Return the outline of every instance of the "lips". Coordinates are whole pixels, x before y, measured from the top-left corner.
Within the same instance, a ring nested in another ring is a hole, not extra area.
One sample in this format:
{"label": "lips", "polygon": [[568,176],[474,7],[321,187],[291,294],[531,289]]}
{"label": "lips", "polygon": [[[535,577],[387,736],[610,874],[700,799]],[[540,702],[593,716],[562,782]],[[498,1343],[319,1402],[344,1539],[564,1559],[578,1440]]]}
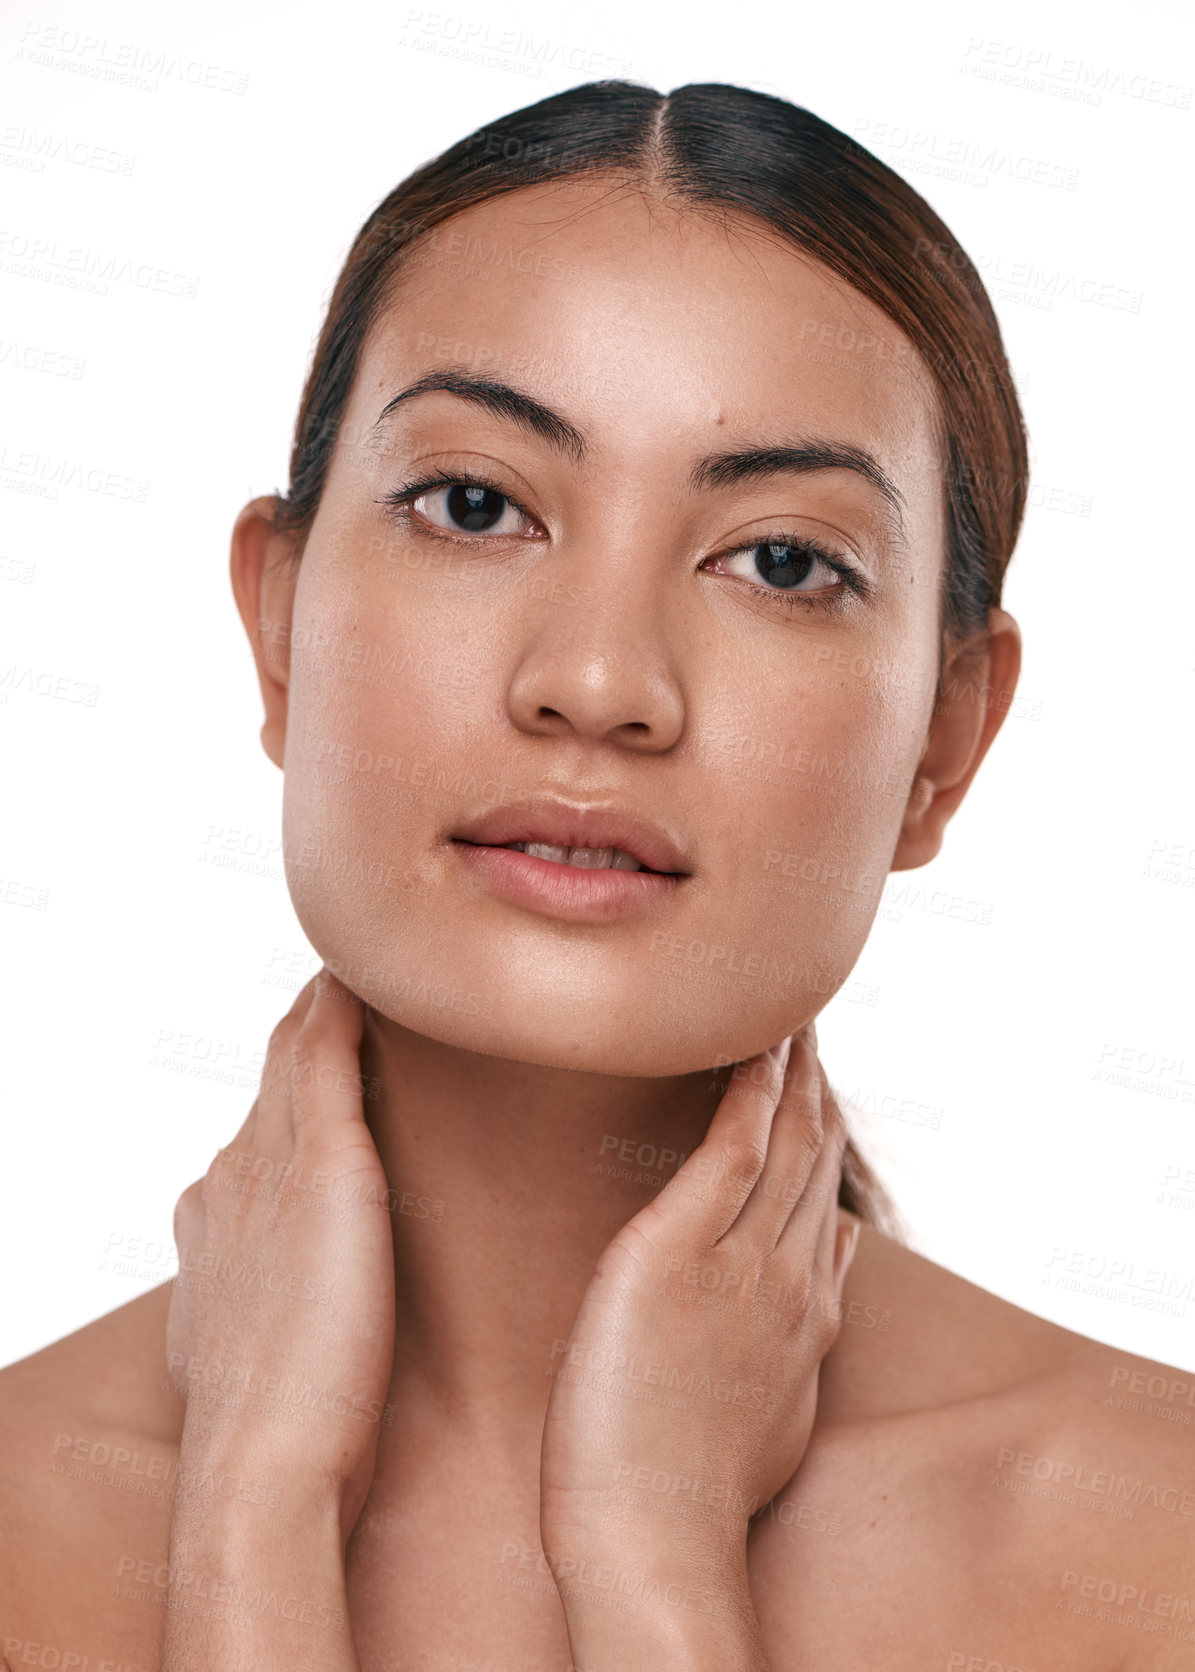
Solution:
{"label": "lips", "polygon": [[517,847],[534,855],[581,869],[642,869],[667,875],[687,876],[691,873],[681,849],[660,826],[638,815],[609,804],[587,807],[553,798],[538,798],[521,807],[493,808],[453,833],[452,840],[480,846]]}
{"label": "lips", "polygon": [[514,851],[526,852],[533,856],[579,869],[615,869],[638,871],[644,869],[640,862],[621,848],[568,847],[542,842],[516,842],[503,845]]}

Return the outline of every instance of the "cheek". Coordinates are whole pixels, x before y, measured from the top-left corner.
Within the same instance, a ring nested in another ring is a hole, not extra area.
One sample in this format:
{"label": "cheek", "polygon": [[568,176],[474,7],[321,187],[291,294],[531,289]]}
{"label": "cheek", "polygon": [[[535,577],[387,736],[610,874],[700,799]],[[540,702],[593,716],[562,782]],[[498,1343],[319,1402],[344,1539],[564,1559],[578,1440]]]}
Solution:
{"label": "cheek", "polygon": [[744,937],[766,952],[799,945],[812,957],[821,989],[835,990],[854,963],[869,931],[883,889],[925,733],[930,701],[923,679],[897,677],[888,662],[872,653],[813,650],[799,680],[777,677],[729,692],[701,747],[721,792],[710,797],[712,850],[733,856],[733,882],[726,899],[736,898]]}
{"label": "cheek", "polygon": [[472,775],[463,769],[485,697],[476,665],[460,636],[431,630],[394,586],[374,585],[368,598],[313,584],[296,598],[292,638],[283,799],[283,836],[288,886],[301,924],[315,948],[344,947],[348,936],[365,952],[374,928],[379,949],[388,943],[381,927],[392,923],[425,884],[412,866],[412,835],[450,824]]}

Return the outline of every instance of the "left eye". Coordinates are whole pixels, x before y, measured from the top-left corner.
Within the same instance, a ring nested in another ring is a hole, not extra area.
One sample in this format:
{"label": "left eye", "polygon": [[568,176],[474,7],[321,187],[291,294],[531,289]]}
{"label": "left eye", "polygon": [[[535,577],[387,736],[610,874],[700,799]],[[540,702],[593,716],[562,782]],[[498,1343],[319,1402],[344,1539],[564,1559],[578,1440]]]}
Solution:
{"label": "left eye", "polygon": [[738,549],[726,561],[738,561],[747,565],[746,570],[732,571],[742,578],[756,582],[762,580],[779,590],[798,591],[816,590],[820,586],[836,587],[843,584],[842,574],[833,564],[828,553],[823,552],[815,543],[806,541],[785,541],[781,542],[762,542]]}
{"label": "left eye", "polygon": [[421,493],[411,499],[411,507],[433,525],[449,532],[511,534],[520,533],[524,515],[506,496],[484,485],[458,482]]}

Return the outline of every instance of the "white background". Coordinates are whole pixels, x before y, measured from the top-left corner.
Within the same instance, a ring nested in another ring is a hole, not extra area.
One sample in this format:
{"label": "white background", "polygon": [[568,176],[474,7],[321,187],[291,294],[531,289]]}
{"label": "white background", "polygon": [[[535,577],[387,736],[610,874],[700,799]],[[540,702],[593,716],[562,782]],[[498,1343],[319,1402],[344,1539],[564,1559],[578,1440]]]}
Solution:
{"label": "white background", "polygon": [[[879,1111],[907,1102],[940,1111],[936,1128],[878,1113],[856,1123],[925,1255],[1034,1313],[1169,1364],[1195,1369],[1195,1047],[1190,976],[1195,874],[1190,752],[1195,576],[1189,536],[1190,251],[1184,241],[1195,63],[1179,4],[1093,9],[1067,4],[802,7],[461,2],[459,12],[386,4],[73,5],[11,9],[0,31],[0,192],[0,715],[6,812],[0,832],[5,1277],[0,1363],[25,1355],[170,1276],[173,1203],[241,1124],[257,1086],[253,1064],[292,996],[270,973],[309,953],[280,875],[280,775],[259,749],[260,700],[227,577],[228,531],[247,497],[285,486],[289,435],[324,301],[357,227],[410,169],[491,119],[582,81],[619,74],[666,91],[690,81],[725,80],[785,96],[861,139],[924,193],[991,282],[1031,432],[1035,490],[1004,598],[1025,632],[1021,696],[932,867],[895,875],[855,976],[877,988],[875,1005],[832,1002],[818,1030],[834,1084]],[[157,291],[116,275],[89,291],[64,284],[81,249],[92,267],[165,274]],[[237,1070],[232,1087],[200,1076],[215,1061]],[[93,703],[38,693],[60,678]],[[27,489],[68,474],[52,498]]]}

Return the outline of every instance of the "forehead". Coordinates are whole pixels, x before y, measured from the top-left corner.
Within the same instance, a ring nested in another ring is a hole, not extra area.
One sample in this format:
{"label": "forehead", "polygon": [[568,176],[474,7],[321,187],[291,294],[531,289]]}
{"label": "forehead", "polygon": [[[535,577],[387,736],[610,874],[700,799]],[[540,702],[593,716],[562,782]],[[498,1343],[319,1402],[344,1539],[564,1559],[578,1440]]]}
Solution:
{"label": "forehead", "polygon": [[411,375],[447,363],[507,378],[569,415],[596,443],[595,454],[631,448],[657,457],[709,441],[784,432],[852,442],[873,451],[900,485],[913,512],[917,500],[932,515],[939,481],[939,426],[933,377],[906,337],[883,310],[756,217],[664,200],[609,177],[517,190],[458,213],[427,234],[405,255],[391,298],[369,334],[354,385],[350,418],[366,426]]}

